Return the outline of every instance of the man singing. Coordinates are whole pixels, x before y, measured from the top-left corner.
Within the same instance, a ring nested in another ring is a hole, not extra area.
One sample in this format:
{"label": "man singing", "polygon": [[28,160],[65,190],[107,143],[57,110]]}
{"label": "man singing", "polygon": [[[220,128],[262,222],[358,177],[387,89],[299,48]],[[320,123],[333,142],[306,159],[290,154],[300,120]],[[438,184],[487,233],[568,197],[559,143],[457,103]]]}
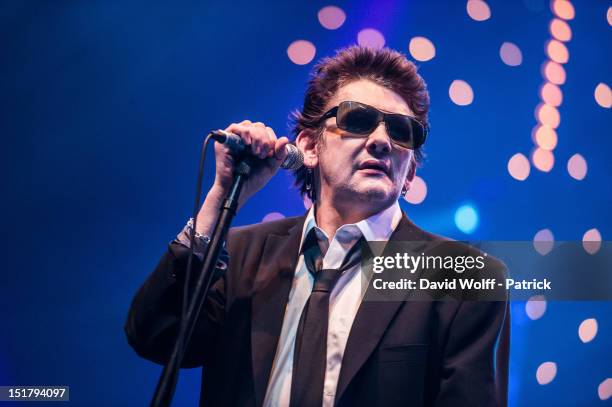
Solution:
{"label": "man singing", "polygon": [[[226,241],[228,261],[218,263],[218,272],[186,353],[182,367],[203,366],[201,405],[212,406],[497,406],[506,404],[508,315],[506,302],[446,301],[364,301],[358,252],[361,241],[445,241],[413,224],[401,210],[397,198],[409,191],[427,134],[428,92],[414,65],[397,51],[353,46],[319,62],[308,85],[302,111],[295,114],[295,143],[304,155],[304,167],[296,171],[296,184],[314,203],[304,216],[231,229]],[[184,276],[189,252],[191,221],[178,236],[135,297],[126,324],[127,338],[138,354],[157,363],[167,363],[180,323]],[[277,138],[274,131],[263,123],[246,120],[224,130],[239,135],[259,159],[242,192],[241,205],[269,181],[286,156],[287,137]],[[234,160],[226,146],[215,144],[216,178],[197,217],[195,253],[202,253],[218,217],[220,206],[231,185]],[[193,270],[202,269],[197,260]]]}

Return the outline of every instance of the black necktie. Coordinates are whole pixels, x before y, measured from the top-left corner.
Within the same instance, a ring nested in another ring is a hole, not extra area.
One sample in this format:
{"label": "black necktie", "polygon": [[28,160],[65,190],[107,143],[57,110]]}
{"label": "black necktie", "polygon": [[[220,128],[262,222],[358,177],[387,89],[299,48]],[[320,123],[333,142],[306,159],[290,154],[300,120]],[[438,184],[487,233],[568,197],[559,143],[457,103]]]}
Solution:
{"label": "black necktie", "polygon": [[330,294],[343,271],[355,266],[360,260],[360,248],[363,238],[352,246],[339,269],[322,269],[322,258],[314,230],[311,230],[304,244],[304,261],[309,271],[315,278],[311,294],[303,309],[297,331],[295,345],[290,401],[290,407],[316,407],[321,406],[322,402],[326,364],[327,338]]}

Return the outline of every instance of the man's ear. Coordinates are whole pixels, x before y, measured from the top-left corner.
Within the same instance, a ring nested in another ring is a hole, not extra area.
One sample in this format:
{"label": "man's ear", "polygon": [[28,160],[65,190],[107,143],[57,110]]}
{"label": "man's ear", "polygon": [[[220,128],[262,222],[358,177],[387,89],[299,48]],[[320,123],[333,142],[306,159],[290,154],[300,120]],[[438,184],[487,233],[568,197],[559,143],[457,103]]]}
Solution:
{"label": "man's ear", "polygon": [[318,151],[315,134],[313,130],[309,129],[305,129],[300,132],[296,138],[296,146],[301,150],[304,155],[304,165],[309,168],[315,168],[318,164]]}
{"label": "man's ear", "polygon": [[404,188],[406,191],[410,190],[411,184],[416,174],[416,170],[417,164],[414,158],[412,158],[411,161],[410,167],[406,178],[404,184]]}

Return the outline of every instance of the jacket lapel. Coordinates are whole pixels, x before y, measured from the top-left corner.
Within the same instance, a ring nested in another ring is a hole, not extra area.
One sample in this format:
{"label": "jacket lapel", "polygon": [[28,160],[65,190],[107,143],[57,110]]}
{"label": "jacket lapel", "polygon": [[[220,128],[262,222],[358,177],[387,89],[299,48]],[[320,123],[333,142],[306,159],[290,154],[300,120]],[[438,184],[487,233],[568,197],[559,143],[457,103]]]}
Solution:
{"label": "jacket lapel", "polygon": [[284,316],[298,258],[299,245],[305,216],[298,219],[297,223],[288,230],[287,234],[269,235],[266,239],[259,268],[255,278],[251,317],[251,349],[256,407],[262,405],[264,398],[270,373],[277,347]]}
{"label": "jacket lapel", "polygon": [[[348,385],[377,346],[389,324],[404,302],[400,301],[362,301],[354,320],[346,346],[336,393],[335,401],[337,405]],[[427,239],[420,229],[415,225],[403,214],[402,219],[389,240],[402,241],[418,241]]]}

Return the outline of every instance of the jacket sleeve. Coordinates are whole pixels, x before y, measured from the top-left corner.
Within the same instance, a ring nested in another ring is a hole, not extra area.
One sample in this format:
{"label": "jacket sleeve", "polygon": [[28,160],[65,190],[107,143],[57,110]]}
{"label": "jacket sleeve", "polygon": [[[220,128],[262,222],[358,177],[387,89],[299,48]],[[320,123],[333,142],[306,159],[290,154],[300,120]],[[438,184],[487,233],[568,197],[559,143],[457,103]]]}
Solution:
{"label": "jacket sleeve", "polygon": [[466,406],[507,406],[507,383],[509,318],[507,301],[464,301],[459,306],[450,327],[449,334],[444,353],[440,388],[434,403],[435,407]]}
{"label": "jacket sleeve", "polygon": [[[182,307],[184,282],[190,249],[176,242],[169,244],[168,250],[163,256],[155,269],[135,295],[130,308],[125,326],[126,335],[129,343],[140,356],[159,364],[166,364],[172,351],[178,332]],[[198,367],[209,361],[223,320],[225,303],[225,273],[218,267],[215,272],[208,295],[183,360],[181,367]],[[196,280],[195,276],[201,271],[202,261],[196,256],[192,256],[192,281]],[[227,257],[226,251],[220,257]]]}

